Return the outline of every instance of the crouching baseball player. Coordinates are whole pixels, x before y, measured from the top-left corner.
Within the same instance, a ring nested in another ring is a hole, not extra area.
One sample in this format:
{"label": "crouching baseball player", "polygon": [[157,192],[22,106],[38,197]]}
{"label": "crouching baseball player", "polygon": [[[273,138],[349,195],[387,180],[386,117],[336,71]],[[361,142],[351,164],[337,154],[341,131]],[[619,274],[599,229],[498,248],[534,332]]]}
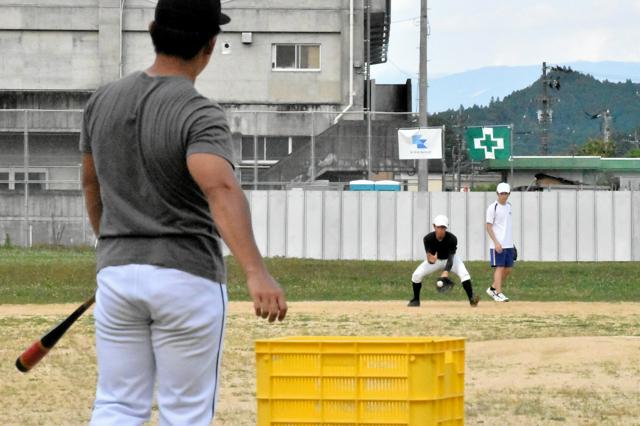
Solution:
{"label": "crouching baseball player", "polygon": [[448,276],[451,271],[459,277],[472,307],[476,307],[479,301],[479,297],[473,293],[471,278],[463,262],[457,254],[457,239],[455,235],[448,231],[449,222],[447,216],[439,215],[433,219],[433,231],[426,235],[423,239],[427,259],[418,266],[412,276],[413,298],[407,306],[414,307],[420,306],[420,294],[424,277],[437,271],[441,271],[436,286],[439,292],[451,290],[453,283]]}

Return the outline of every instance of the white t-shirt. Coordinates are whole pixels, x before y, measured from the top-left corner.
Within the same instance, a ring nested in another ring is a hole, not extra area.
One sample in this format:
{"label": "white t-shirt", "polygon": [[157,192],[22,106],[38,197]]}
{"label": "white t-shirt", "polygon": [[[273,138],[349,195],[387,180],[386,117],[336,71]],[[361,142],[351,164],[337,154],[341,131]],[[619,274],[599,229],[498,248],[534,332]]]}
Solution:
{"label": "white t-shirt", "polygon": [[[496,238],[499,241],[503,248],[513,248],[512,221],[512,217],[511,204],[507,202],[504,206],[496,201],[488,206],[486,213],[486,223],[493,225],[493,231]],[[495,248],[493,240],[490,240],[490,248]]]}

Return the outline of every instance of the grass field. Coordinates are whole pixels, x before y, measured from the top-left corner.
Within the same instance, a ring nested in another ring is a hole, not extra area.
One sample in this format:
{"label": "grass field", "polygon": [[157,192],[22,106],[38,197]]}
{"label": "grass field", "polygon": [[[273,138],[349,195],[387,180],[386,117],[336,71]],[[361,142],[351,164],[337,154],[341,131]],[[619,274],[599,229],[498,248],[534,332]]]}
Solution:
{"label": "grass field", "polygon": [[[459,285],[449,295],[440,295],[429,285],[422,291],[426,301],[420,309],[405,307],[410,294],[410,275],[418,262],[324,261],[293,259],[268,259],[269,268],[287,291],[291,309],[286,322],[269,325],[256,319],[248,302],[241,272],[233,259],[228,259],[230,301],[220,395],[215,426],[246,426],[255,424],[255,364],[253,346],[254,339],[294,335],[381,335],[462,336],[466,338],[465,417],[466,425],[640,425],[640,386],[640,268],[637,263],[519,263],[505,291],[513,300],[507,304],[493,303],[485,294],[478,308],[470,308]],[[36,369],[24,376],[13,365],[16,357],[30,342],[57,323],[95,290],[94,253],[88,249],[32,249],[4,248],[0,250],[0,404],[0,425],[23,426],[47,424],[71,426],[88,424],[94,395],[96,375],[93,318],[86,313]],[[467,263],[477,289],[483,291],[490,280],[490,270],[484,262]],[[151,425],[157,424],[157,411],[154,407]]]}
{"label": "grass field", "polygon": [[[409,298],[411,274],[419,262],[411,261],[329,261],[302,259],[271,258],[267,260],[270,271],[286,290],[288,299],[293,301],[352,300],[400,300]],[[95,254],[91,249],[39,249],[1,248],[0,253],[0,303],[55,303],[78,302],[87,298],[95,289]],[[513,300],[530,301],[640,301],[640,262],[563,263],[547,262],[519,262],[504,290]],[[228,258],[228,288],[230,300],[248,300],[242,272],[233,258]],[[466,262],[475,286],[482,291],[491,281],[491,270],[486,262]],[[439,300],[459,300],[465,296],[459,284],[450,294],[437,296]],[[429,294],[430,281],[426,281],[425,294]]]}

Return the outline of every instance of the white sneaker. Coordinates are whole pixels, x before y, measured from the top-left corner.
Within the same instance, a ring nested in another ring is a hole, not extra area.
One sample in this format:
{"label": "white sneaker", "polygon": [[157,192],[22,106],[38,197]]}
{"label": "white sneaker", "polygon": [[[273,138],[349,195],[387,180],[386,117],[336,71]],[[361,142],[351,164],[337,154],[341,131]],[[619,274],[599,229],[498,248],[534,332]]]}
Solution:
{"label": "white sneaker", "polygon": [[504,302],[508,302],[511,300],[501,292],[496,295],[502,300],[499,301]]}
{"label": "white sneaker", "polygon": [[486,292],[494,301],[498,302],[502,302],[504,301],[495,290],[490,289],[492,288],[487,288]]}

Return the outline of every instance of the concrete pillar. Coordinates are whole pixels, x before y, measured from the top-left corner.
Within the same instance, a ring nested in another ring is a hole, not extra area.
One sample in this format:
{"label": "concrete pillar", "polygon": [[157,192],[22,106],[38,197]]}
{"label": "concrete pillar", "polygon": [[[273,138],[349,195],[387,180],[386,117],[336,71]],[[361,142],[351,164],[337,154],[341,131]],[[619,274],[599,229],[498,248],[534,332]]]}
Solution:
{"label": "concrete pillar", "polygon": [[118,79],[120,76],[121,48],[120,7],[120,0],[99,0],[99,22],[98,49],[100,69],[100,85]]}

